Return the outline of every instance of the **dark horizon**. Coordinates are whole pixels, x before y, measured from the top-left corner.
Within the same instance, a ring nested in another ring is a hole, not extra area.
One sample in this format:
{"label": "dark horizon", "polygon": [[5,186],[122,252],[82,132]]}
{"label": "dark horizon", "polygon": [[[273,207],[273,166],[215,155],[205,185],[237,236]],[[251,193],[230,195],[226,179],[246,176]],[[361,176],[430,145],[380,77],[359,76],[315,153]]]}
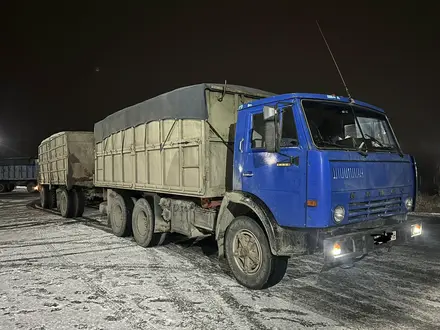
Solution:
{"label": "dark horizon", "polygon": [[34,4],[24,7],[14,4],[4,5],[0,15],[2,50],[0,57],[0,156],[35,156],[38,144],[49,135],[62,130],[93,130],[93,124],[111,113],[176,88],[202,82],[225,82],[267,90],[275,93],[306,92],[347,95],[315,23],[318,19],[340,67],[353,97],[382,108],[386,111],[404,151],[414,155],[419,162],[422,176],[429,180],[440,157],[440,151],[435,146],[435,139],[440,139],[436,126],[440,116],[435,110],[434,102],[440,51],[435,45],[440,32],[432,11],[401,5],[390,9],[378,6],[327,5],[310,8],[285,5],[273,8],[222,3],[211,8],[193,8],[176,4],[171,8],[150,8],[146,5],[117,7],[89,5],[85,8],[66,8]]}

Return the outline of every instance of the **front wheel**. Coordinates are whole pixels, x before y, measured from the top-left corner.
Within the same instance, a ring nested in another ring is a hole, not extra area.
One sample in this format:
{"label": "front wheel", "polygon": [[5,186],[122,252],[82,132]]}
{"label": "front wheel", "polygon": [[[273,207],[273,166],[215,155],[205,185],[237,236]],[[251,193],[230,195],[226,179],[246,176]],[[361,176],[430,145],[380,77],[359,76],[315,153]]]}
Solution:
{"label": "front wheel", "polygon": [[272,255],[267,237],[259,224],[252,218],[245,216],[240,216],[235,219],[228,228],[225,237],[225,249],[227,261],[232,272],[237,281],[242,285],[252,289],[262,289],[277,283],[282,279],[286,271],[287,265],[287,258],[279,257]]}

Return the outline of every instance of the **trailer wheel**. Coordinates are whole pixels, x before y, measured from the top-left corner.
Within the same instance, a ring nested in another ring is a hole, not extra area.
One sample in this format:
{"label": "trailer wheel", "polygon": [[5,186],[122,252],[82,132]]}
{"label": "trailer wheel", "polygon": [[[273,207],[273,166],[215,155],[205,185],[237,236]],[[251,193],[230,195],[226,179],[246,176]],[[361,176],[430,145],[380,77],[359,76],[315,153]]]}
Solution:
{"label": "trailer wheel", "polygon": [[49,202],[49,208],[53,209],[56,208],[57,208],[57,196],[56,191],[55,189],[51,189],[47,191],[49,192],[48,193],[49,197],[48,196]]}
{"label": "trailer wheel", "polygon": [[133,202],[131,198],[125,198],[119,194],[115,194],[115,195],[112,199],[111,207],[109,215],[109,219],[112,230],[114,234],[119,237],[130,236],[132,228],[131,223],[132,214],[133,206]]}
{"label": "trailer wheel", "polygon": [[75,209],[75,205],[72,191],[68,191],[67,189],[62,189],[60,195],[60,211],[61,215],[65,218],[72,218],[74,215]]}
{"label": "trailer wheel", "polygon": [[260,225],[256,221],[249,217],[245,216],[240,216],[235,219],[227,229],[225,236],[225,250],[228,263],[231,270],[237,281],[242,285],[251,289],[261,289],[275,284],[281,280],[286,272],[287,264],[287,258],[282,258],[272,255],[267,237]]}
{"label": "trailer wheel", "polygon": [[13,191],[15,188],[16,187],[15,184],[9,183],[7,184],[6,185],[6,192],[8,192],[8,193]]}
{"label": "trailer wheel", "polygon": [[7,192],[7,184],[0,183],[0,193],[4,193]]}
{"label": "trailer wheel", "polygon": [[46,209],[50,207],[50,191],[48,186],[46,185],[42,185],[40,191],[40,203],[42,208]]}
{"label": "trailer wheel", "polygon": [[139,246],[145,247],[149,247],[158,245],[161,243],[163,235],[160,233],[154,233],[154,228],[155,224],[153,211],[149,203],[146,199],[142,198],[136,201],[133,211],[132,222],[132,229],[134,238],[136,242]]}
{"label": "trailer wheel", "polygon": [[35,191],[36,184],[32,182],[29,182],[27,185],[27,192],[30,193],[34,193]]}
{"label": "trailer wheel", "polygon": [[73,190],[72,191],[74,203],[74,217],[80,217],[83,215],[85,206],[85,196],[83,191],[81,188],[77,188]]}

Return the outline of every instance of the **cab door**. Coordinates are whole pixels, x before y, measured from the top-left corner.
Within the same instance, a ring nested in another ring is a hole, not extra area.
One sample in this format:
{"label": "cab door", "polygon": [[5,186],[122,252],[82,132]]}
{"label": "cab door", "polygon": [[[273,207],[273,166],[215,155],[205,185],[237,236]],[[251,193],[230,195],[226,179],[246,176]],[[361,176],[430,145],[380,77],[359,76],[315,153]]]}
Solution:
{"label": "cab door", "polygon": [[295,117],[295,108],[291,105],[280,109],[281,141],[280,153],[268,153],[265,148],[264,135],[264,120],[262,107],[255,111],[247,113],[246,121],[248,134],[242,138],[242,164],[240,176],[242,190],[257,196],[267,205],[274,215],[278,223],[283,226],[294,227],[304,227],[306,214],[306,182],[307,150],[302,145],[303,137],[298,135],[297,124]]}

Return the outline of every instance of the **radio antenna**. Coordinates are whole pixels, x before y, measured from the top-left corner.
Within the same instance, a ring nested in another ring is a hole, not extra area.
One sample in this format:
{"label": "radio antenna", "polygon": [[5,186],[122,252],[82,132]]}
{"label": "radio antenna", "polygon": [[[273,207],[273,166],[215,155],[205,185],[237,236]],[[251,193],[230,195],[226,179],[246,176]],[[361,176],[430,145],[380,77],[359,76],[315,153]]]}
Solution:
{"label": "radio antenna", "polygon": [[352,103],[354,102],[353,98],[352,98],[347,86],[340,69],[328,43],[320,26],[318,20],[316,20],[316,23],[320,32],[321,35],[324,41],[331,56],[337,70],[341,79],[347,94],[350,101]]}

